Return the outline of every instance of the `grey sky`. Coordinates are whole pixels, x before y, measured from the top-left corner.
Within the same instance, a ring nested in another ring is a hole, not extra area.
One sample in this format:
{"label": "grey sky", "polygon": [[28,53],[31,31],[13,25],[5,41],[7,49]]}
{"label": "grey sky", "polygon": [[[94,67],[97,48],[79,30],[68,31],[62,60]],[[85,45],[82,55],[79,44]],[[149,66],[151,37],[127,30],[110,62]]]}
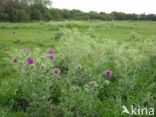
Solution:
{"label": "grey sky", "polygon": [[78,9],[86,12],[91,11],[95,11],[99,12],[103,11],[109,13],[112,11],[119,11],[127,13],[135,13],[139,14],[141,13],[145,13],[147,14],[152,13],[156,14],[156,0],[51,0],[53,1],[53,5],[51,5],[55,8],[57,8],[64,9],[62,8],[71,9]]}

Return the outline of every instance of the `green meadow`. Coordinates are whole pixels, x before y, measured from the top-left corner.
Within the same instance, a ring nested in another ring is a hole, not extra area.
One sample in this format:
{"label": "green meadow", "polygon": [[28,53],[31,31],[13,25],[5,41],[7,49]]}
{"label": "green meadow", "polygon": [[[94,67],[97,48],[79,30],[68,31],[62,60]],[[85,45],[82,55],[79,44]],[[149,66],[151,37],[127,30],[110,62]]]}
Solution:
{"label": "green meadow", "polygon": [[[122,110],[121,106],[125,105],[129,110],[131,105],[137,106],[156,109],[156,29],[156,22],[152,21],[55,21],[51,21],[49,22],[15,23],[0,23],[0,117],[122,117],[130,116],[127,114],[122,114]],[[48,48],[52,48],[56,57],[54,61],[49,60],[47,50]],[[33,66],[27,64],[27,58],[32,57],[34,60]],[[27,47],[30,51],[29,55],[25,55],[24,51]],[[55,74],[55,69],[60,69],[61,73],[59,74]],[[108,70],[112,71],[112,75],[109,77],[107,73]],[[17,59],[16,63],[11,62],[13,58]],[[145,116],[144,112],[141,116]]]}

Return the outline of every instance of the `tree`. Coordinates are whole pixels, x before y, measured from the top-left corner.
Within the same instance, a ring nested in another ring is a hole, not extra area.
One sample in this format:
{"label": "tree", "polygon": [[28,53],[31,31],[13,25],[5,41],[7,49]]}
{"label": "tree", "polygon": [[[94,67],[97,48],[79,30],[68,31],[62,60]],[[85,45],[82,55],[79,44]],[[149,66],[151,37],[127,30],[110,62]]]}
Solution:
{"label": "tree", "polygon": [[30,15],[24,10],[18,10],[17,17],[18,17],[17,20],[21,22],[24,21],[28,21],[30,19]]}
{"label": "tree", "polygon": [[0,5],[0,21],[7,21],[8,17],[8,15],[5,11],[5,8],[4,7]]}
{"label": "tree", "polygon": [[50,13],[52,21],[53,20],[63,20],[63,18],[61,14],[61,10],[57,9],[53,9],[55,8],[51,9],[50,8]]}
{"label": "tree", "polygon": [[62,20],[66,19],[83,20],[149,20],[156,21],[156,15],[154,14],[147,14],[149,15],[143,14],[139,15],[135,14],[128,14],[121,12],[117,12],[115,11],[111,13],[107,13],[103,12],[98,13],[94,11],[88,12],[83,12],[79,10],[73,9],[75,10],[69,10],[65,9],[61,10],[62,9],[57,9],[51,8],[52,2],[51,0],[0,0],[0,21],[20,22],[24,21],[33,20],[46,20],[44,21],[51,20]]}

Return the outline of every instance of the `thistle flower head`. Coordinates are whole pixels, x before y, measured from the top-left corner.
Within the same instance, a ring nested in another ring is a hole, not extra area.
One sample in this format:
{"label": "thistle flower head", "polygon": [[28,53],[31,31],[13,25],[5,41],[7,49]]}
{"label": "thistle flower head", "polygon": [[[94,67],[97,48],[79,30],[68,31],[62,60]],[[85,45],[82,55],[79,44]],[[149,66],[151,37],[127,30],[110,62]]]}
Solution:
{"label": "thistle flower head", "polygon": [[90,81],[92,82],[88,83],[94,87],[98,87],[98,83],[97,85],[96,81]]}
{"label": "thistle flower head", "polygon": [[54,54],[54,50],[50,48],[48,48],[47,51],[49,54]]}
{"label": "thistle flower head", "polygon": [[57,76],[56,79],[60,80],[62,78],[59,76]]}
{"label": "thistle flower head", "polygon": [[15,59],[14,57],[12,60],[13,63],[16,63],[17,61],[16,57]]}
{"label": "thistle flower head", "polygon": [[106,74],[109,78],[110,77],[112,76],[112,71],[108,70],[107,69]]}
{"label": "thistle flower head", "polygon": [[104,83],[105,85],[109,85],[110,83],[110,81],[109,80],[105,80]]}
{"label": "thistle flower head", "polygon": [[82,69],[82,65],[79,65],[75,68],[78,69]]}
{"label": "thistle flower head", "polygon": [[61,73],[60,69],[56,69],[55,72],[56,74],[60,74]]}
{"label": "thistle flower head", "polygon": [[73,86],[72,88],[73,92],[80,93],[81,92],[81,88],[77,86]]}
{"label": "thistle flower head", "polygon": [[78,87],[74,90],[78,93],[81,91],[80,87]]}
{"label": "thistle flower head", "polygon": [[27,59],[27,63],[30,65],[34,64],[34,61],[31,57]]}
{"label": "thistle flower head", "polygon": [[52,56],[50,57],[52,61],[54,61],[56,57],[57,56]]}

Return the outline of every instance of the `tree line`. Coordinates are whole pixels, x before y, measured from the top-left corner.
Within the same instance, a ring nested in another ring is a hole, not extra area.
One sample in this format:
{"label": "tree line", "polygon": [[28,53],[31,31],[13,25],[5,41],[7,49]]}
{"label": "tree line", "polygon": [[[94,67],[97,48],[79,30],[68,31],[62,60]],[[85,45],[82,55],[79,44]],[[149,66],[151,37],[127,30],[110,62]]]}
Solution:
{"label": "tree line", "polygon": [[40,20],[46,21],[53,20],[59,21],[60,20],[100,20],[149,20],[156,21],[156,15],[154,14],[147,14],[149,15],[143,14],[129,14],[121,12],[115,12],[108,13],[102,12],[98,13],[94,11],[87,12],[83,12],[79,10],[74,9],[74,10],[61,9],[51,8],[52,1],[50,0],[0,0],[0,21],[19,22],[31,21],[35,20],[39,21]]}

